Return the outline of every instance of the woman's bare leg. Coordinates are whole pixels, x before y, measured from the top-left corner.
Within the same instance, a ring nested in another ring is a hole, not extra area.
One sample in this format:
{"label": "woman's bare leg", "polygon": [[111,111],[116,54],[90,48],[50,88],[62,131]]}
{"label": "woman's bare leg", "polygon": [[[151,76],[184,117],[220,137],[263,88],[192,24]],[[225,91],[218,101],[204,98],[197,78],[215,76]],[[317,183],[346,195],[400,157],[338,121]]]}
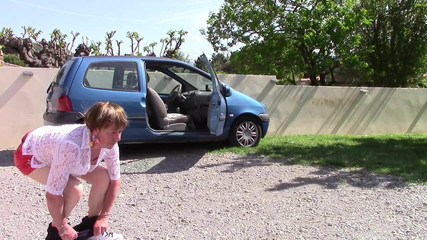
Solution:
{"label": "woman's bare leg", "polygon": [[[64,218],[68,218],[71,212],[74,208],[81,198],[83,193],[83,186],[80,181],[76,177],[70,176],[69,180],[63,193],[64,203],[63,210]],[[51,167],[44,167],[36,169],[28,175],[31,178],[44,185],[46,185],[48,176]]]}
{"label": "woman's bare leg", "polygon": [[109,186],[110,182],[109,174],[106,168],[102,166],[99,166],[94,169],[95,170],[84,175],[80,177],[87,182],[92,185],[89,196],[88,203],[89,210],[88,213],[88,217],[98,216],[102,210],[106,192]]}

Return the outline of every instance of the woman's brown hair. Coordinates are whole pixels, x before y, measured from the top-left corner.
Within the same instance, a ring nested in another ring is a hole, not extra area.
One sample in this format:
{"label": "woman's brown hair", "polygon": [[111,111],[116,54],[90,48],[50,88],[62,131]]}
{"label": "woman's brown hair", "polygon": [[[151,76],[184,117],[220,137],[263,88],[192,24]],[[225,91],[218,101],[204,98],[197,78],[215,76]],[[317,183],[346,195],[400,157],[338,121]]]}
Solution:
{"label": "woman's brown hair", "polygon": [[124,128],[128,125],[127,116],[124,109],[119,105],[114,103],[108,102],[98,102],[91,107],[85,114],[84,119],[85,123],[90,130],[91,131],[108,127],[113,125],[119,128]]}

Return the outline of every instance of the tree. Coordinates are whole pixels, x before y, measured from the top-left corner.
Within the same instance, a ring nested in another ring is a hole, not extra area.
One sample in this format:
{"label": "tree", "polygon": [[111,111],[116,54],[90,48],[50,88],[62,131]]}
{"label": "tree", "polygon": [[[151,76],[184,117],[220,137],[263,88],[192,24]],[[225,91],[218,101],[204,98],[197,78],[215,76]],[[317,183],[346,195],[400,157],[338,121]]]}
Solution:
{"label": "tree", "polygon": [[303,71],[302,67],[304,64],[301,58],[295,57],[299,54],[296,48],[289,48],[290,43],[284,39],[282,40],[279,38],[248,45],[243,47],[238,51],[231,52],[229,67],[230,73],[251,74],[274,75],[283,82],[295,84],[297,80],[297,76],[302,77],[299,73]]}
{"label": "tree", "polygon": [[74,46],[75,42],[77,38],[80,34],[79,32],[73,33],[75,32],[71,31],[71,35],[73,36],[71,45],[68,50],[70,51],[68,52],[71,52]]}
{"label": "tree", "polygon": [[131,40],[131,55],[133,56],[138,54],[135,53],[139,53],[140,44],[143,39],[143,37],[140,37],[138,33],[136,32],[132,32],[128,31],[127,33],[127,37]]}
{"label": "tree", "polygon": [[24,31],[23,35],[22,33],[22,38],[27,38],[27,34],[28,34],[28,38],[29,37],[35,41],[37,42],[39,36],[42,32],[41,30],[37,31],[35,28],[28,26],[29,27],[23,26],[22,27]]}
{"label": "tree", "polygon": [[68,50],[68,45],[66,41],[67,34],[63,34],[59,29],[54,29],[52,33],[51,34],[51,40],[49,44],[49,48],[52,52],[53,60],[53,64],[55,67],[59,67],[63,65],[69,57],[71,54]]}
{"label": "tree", "polygon": [[195,60],[194,65],[195,66],[200,69],[204,70],[205,71],[209,71],[206,67],[205,62],[203,56],[204,55],[199,55],[197,59]]}
{"label": "tree", "polygon": [[110,31],[112,32],[107,32],[106,35],[107,35],[105,40],[106,46],[107,55],[112,56],[114,56],[113,43],[112,39],[116,32],[117,31]]}
{"label": "tree", "polygon": [[359,68],[361,72],[370,85],[374,86],[397,87],[405,87],[417,85],[418,81],[427,70],[427,5],[425,0],[386,0],[374,1],[362,0],[362,6],[367,9],[369,18],[373,20],[371,24],[362,28],[363,38],[361,39],[363,46],[357,53],[359,57],[365,64]]}
{"label": "tree", "polygon": [[[213,53],[211,59],[209,60],[214,71],[219,72],[224,72],[228,73],[229,71],[228,67],[230,59],[223,54],[221,53]],[[209,72],[209,70],[206,65],[203,55],[204,54],[200,54],[194,63],[194,66],[207,72]]]}
{"label": "tree", "polygon": [[97,42],[92,42],[90,46],[91,52],[96,56],[102,55],[101,54],[100,50],[101,48],[101,44],[103,44],[99,41]]}
{"label": "tree", "polygon": [[[281,72],[281,77],[286,76],[285,71],[295,74],[295,70],[303,71],[309,76],[313,85],[326,84],[325,75],[334,73],[332,72],[347,55],[346,54],[357,48],[360,43],[360,35],[355,31],[358,26],[365,23],[364,15],[356,5],[357,0],[344,0],[340,1],[324,0],[290,0],[286,1],[264,0],[226,0],[219,12],[210,14],[207,29],[202,31],[216,51],[221,50],[226,50],[240,43],[246,47],[240,55],[245,57],[246,67],[252,68],[260,63],[273,64],[271,68],[272,73]],[[255,58],[248,58],[247,50],[253,51]],[[320,83],[315,79],[320,75]],[[292,67],[293,64],[300,64],[296,67]],[[286,71],[280,70],[283,68],[290,69]],[[260,66],[264,68],[270,68],[267,66]]]}
{"label": "tree", "polygon": [[229,72],[229,58],[227,57],[222,53],[213,53],[212,55],[211,62],[213,69],[218,72]]}
{"label": "tree", "polygon": [[[3,28],[0,34],[0,46],[5,54],[14,55],[7,58],[14,62],[17,56],[31,67],[61,67],[71,56],[88,56],[91,54],[98,55],[102,55],[101,48],[102,43],[99,41],[91,41],[90,46],[88,37],[82,37],[82,43],[78,45],[73,55],[72,50],[75,42],[80,33],[71,32],[72,38],[72,45],[66,42],[67,34],[63,34],[59,29],[54,29],[50,35],[51,37],[50,42],[45,39],[38,41],[38,37],[42,33],[31,27],[22,27],[24,31],[21,37],[16,37],[11,28]],[[170,30],[168,33],[169,38],[163,39],[160,41],[167,46],[162,46],[162,50],[165,50],[165,56],[173,57],[190,63],[189,55],[180,51],[180,48],[184,42],[184,37],[188,32],[183,30],[179,31],[174,31]],[[136,32],[128,31],[127,36],[131,41],[131,47],[132,55],[143,55],[140,51],[140,45],[143,38]],[[113,39],[116,31],[106,32],[105,43],[106,55],[114,56]],[[143,48],[148,55],[155,56],[154,49],[158,43],[154,42]],[[121,44],[124,42],[116,40],[119,56],[121,53]]]}
{"label": "tree", "polygon": [[155,51],[154,53],[154,48],[157,44],[157,42],[154,42],[150,44],[149,45],[144,47],[144,52],[146,52],[146,55],[149,56],[156,56]]}
{"label": "tree", "polygon": [[[27,34],[32,35],[31,32],[35,29],[28,31],[28,28],[24,28],[25,34],[23,34],[26,38],[17,37],[10,28],[3,28],[0,34],[0,45],[4,46],[3,50],[5,54],[13,55],[17,56],[27,64],[31,67],[48,67],[52,66],[52,51],[49,50],[47,46],[51,44],[51,42],[48,43],[44,38],[39,45],[40,51],[34,51],[33,46],[34,46],[32,38],[27,37]],[[9,58],[13,60],[13,57]]]}
{"label": "tree", "polygon": [[160,56],[172,58],[189,58],[184,56],[183,55],[179,50],[181,46],[185,41],[185,40],[184,36],[189,33],[188,32],[183,30],[178,31],[176,30],[171,30],[167,32],[168,37],[160,40],[162,44],[161,53],[160,51]]}
{"label": "tree", "polygon": [[121,44],[123,44],[123,41],[122,40],[118,41],[120,40],[116,40],[116,42],[118,50],[118,56],[122,55],[121,54]]}

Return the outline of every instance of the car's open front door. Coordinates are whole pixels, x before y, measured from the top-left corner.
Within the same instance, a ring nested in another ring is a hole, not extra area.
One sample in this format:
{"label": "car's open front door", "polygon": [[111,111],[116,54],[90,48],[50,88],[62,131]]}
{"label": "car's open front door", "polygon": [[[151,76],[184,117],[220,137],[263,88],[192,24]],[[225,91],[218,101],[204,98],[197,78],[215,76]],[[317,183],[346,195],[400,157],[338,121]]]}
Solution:
{"label": "car's open front door", "polygon": [[211,134],[220,135],[222,134],[226,118],[226,105],[225,100],[223,96],[220,91],[220,83],[216,76],[216,75],[208,59],[204,53],[203,56],[206,66],[208,69],[211,77],[212,83],[212,93],[210,101],[208,118],[209,124],[208,124]]}

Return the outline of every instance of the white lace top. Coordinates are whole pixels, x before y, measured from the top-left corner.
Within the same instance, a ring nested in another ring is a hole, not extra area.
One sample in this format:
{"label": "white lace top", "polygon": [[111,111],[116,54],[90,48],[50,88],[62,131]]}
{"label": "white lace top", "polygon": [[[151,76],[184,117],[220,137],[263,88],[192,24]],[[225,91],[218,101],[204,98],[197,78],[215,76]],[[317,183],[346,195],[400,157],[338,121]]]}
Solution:
{"label": "white lace top", "polygon": [[25,141],[22,145],[22,151],[23,155],[33,155],[31,162],[32,168],[41,168],[47,166],[51,167],[45,188],[47,192],[57,195],[62,195],[64,189],[68,181],[70,175],[78,177],[94,170],[102,160],[104,160],[111,180],[116,180],[120,178],[119,150],[117,142],[112,149],[101,148],[99,156],[95,165],[90,165],[91,153],[89,144],[90,140],[89,129],[83,124],[72,124],[74,125],[50,126],[44,126],[34,130],[27,137]]}

